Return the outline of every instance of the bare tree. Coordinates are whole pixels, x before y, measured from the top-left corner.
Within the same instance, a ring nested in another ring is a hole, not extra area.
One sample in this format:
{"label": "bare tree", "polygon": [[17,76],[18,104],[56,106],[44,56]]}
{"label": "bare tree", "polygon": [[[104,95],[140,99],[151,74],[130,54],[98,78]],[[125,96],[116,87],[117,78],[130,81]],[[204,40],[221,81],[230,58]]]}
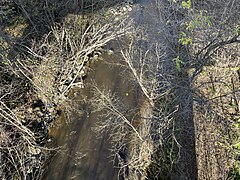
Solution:
{"label": "bare tree", "polygon": [[[209,2],[203,1],[155,1],[144,7],[142,14],[132,15],[133,29],[129,33],[129,44],[121,50],[123,58],[122,66],[126,66],[131,77],[140,88],[146,99],[146,109],[150,109],[145,117],[139,119],[139,124],[132,133],[142,138],[135,141],[128,140],[128,163],[124,162],[123,167],[128,167],[128,179],[137,179],[141,177],[162,178],[188,178],[192,179],[208,177],[202,173],[202,169],[197,171],[197,164],[202,161],[196,157],[195,146],[195,139],[210,131],[202,131],[199,122],[208,121],[200,113],[206,113],[208,117],[218,124],[212,139],[207,143],[212,143],[214,139],[219,142],[226,140],[227,129],[234,134],[236,129],[231,125],[232,119],[237,119],[239,112],[238,70],[239,62],[238,48],[239,38],[238,23],[239,3],[235,1],[213,1]],[[234,157],[225,161],[223,156],[217,160],[225,163],[216,163],[216,168],[219,175],[214,174],[214,178],[226,177],[230,167],[225,171],[223,167],[226,162],[233,164]],[[107,121],[101,122],[110,128],[114,120],[106,116]],[[218,96],[210,97],[205,88],[211,88]],[[206,83],[204,78],[201,73],[210,73]],[[228,148],[232,146],[227,143],[233,141],[229,138],[225,144]],[[223,126],[227,127],[222,133],[217,133]],[[197,146],[201,146],[202,141],[197,139]],[[234,104],[232,108],[228,107],[229,101]],[[115,131],[119,138],[122,133]],[[109,111],[113,111],[111,106],[107,106]],[[197,147],[197,153],[201,151],[201,147]],[[144,145],[148,142],[149,149]],[[141,166],[145,161],[147,166]],[[226,89],[225,85],[232,87]],[[218,115],[213,117],[214,112]],[[211,149],[220,148],[215,146]],[[120,123],[114,126],[119,127]],[[145,155],[140,153],[145,151]]]}

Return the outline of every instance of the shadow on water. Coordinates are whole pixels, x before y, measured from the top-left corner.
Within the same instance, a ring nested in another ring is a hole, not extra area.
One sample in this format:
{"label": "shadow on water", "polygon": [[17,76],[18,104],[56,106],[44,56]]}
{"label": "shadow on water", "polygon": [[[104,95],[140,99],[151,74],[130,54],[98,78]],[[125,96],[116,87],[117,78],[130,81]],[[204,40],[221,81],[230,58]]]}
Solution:
{"label": "shadow on water", "polygon": [[[43,177],[44,180],[70,179],[99,180],[106,180],[123,179],[118,175],[119,169],[116,167],[118,163],[113,161],[113,157],[110,151],[111,146],[109,142],[109,133],[101,134],[100,136],[93,131],[93,128],[96,127],[96,123],[101,119],[96,112],[92,112],[92,110],[88,103],[89,99],[92,98],[91,85],[90,85],[85,88],[75,92],[74,101],[81,101],[85,98],[85,102],[81,105],[82,115],[72,114],[69,122],[66,117],[62,116],[56,124],[56,126],[51,129],[50,134],[58,146],[64,146],[61,150],[56,153],[49,164]],[[101,88],[103,86],[107,89],[112,91],[118,95],[129,107],[134,108],[138,103],[138,99],[137,95],[132,88],[130,84],[126,83],[121,75],[121,69],[115,66],[111,67],[103,62],[96,62],[91,65],[91,71],[85,80],[85,82],[91,84],[93,79]],[[104,60],[111,61],[116,56],[103,55]]]}

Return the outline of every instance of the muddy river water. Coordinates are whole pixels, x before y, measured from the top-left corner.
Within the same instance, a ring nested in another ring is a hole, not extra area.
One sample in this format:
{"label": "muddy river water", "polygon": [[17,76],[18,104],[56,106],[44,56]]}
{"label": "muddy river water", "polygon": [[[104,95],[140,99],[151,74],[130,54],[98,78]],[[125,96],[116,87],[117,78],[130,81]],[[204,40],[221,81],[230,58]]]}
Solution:
{"label": "muddy river water", "polygon": [[[99,118],[98,114],[93,112],[88,102],[92,95],[91,90],[92,88],[90,84],[94,81],[99,85],[114,92],[132,108],[136,107],[139,102],[139,99],[137,91],[132,89],[131,84],[125,81],[123,71],[119,67],[106,65],[108,64],[104,63],[110,61],[114,58],[120,58],[118,56],[105,54],[102,61],[94,62],[90,67],[91,70],[85,80],[86,86],[84,89],[79,89],[72,94],[72,101],[78,103],[75,111],[67,113],[63,113],[50,130],[50,136],[52,139],[50,146],[55,147],[60,147],[51,159],[45,168],[46,169],[43,175],[43,180],[68,180],[72,179],[79,180],[110,180],[121,179],[118,174],[119,170],[117,167],[117,162],[114,162],[109,149],[111,148],[109,141],[109,132],[100,135],[96,134],[93,130]],[[140,0],[140,2],[144,7],[148,2],[148,0]]]}
{"label": "muddy river water", "polygon": [[[51,143],[60,148],[49,163],[43,178],[45,180],[60,180],[75,179],[92,180],[96,179],[103,180],[109,180],[118,179],[118,169],[116,166],[116,162],[114,162],[110,152],[110,148],[108,132],[100,135],[95,133],[92,129],[97,125],[95,124],[100,118],[97,113],[92,112],[87,102],[91,97],[91,85],[86,85],[86,87],[75,92],[73,96],[73,101],[79,102],[83,101],[79,107],[79,113],[71,113],[67,116],[66,114],[61,117],[50,130],[50,135],[53,139]],[[124,75],[119,67],[111,67],[102,61],[100,62],[95,62],[91,67],[91,71],[85,81],[86,84],[92,82],[92,80],[101,87],[108,89],[118,94],[118,96],[130,106],[134,108],[137,104],[139,99],[131,88],[131,84],[127,83],[123,78]],[[105,55],[104,60],[109,59],[114,56]]]}

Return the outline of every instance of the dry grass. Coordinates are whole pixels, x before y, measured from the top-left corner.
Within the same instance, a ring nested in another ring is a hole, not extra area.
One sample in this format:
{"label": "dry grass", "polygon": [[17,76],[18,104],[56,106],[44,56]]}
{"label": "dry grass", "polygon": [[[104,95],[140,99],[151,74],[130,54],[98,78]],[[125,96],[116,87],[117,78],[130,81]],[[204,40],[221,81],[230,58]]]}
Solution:
{"label": "dry grass", "polygon": [[237,72],[239,69],[240,64],[239,57],[239,48],[238,44],[233,46],[230,46],[226,49],[221,49],[216,52],[216,55],[213,59],[216,64],[204,68],[196,81],[195,86],[198,90],[194,112],[195,110],[196,147],[198,164],[198,173],[200,179],[227,179],[229,171],[233,166],[240,151],[234,147],[239,141],[239,130],[238,126],[240,115],[239,102],[240,104],[240,91],[239,93],[240,85],[239,76]]}

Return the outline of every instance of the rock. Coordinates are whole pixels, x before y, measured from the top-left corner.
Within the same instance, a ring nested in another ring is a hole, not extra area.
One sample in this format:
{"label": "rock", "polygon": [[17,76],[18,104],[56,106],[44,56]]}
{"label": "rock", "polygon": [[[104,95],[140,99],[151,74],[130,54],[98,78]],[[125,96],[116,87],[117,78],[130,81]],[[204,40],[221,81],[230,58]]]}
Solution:
{"label": "rock", "polygon": [[108,55],[111,55],[115,52],[111,49],[109,49],[107,52]]}
{"label": "rock", "polygon": [[27,123],[27,122],[26,118],[25,118],[21,120],[22,125],[23,124]]}
{"label": "rock", "polygon": [[82,69],[79,73],[78,75],[81,77],[87,76],[85,75],[87,74],[85,70],[85,69]]}
{"label": "rock", "polygon": [[73,85],[78,87],[79,88],[84,88],[84,86],[83,82],[76,82],[78,83],[74,83]]}
{"label": "rock", "polygon": [[33,113],[33,109],[32,108],[28,108],[27,110],[29,113]]}
{"label": "rock", "polygon": [[50,107],[52,108],[48,108],[49,113],[51,114],[55,111],[54,107]]}
{"label": "rock", "polygon": [[37,107],[33,110],[36,111],[40,111],[41,110],[40,107]]}
{"label": "rock", "polygon": [[41,153],[41,150],[38,148],[33,146],[29,146],[28,149],[28,153],[29,153],[33,155],[37,155]]}
{"label": "rock", "polygon": [[43,117],[45,115],[40,111],[38,111],[37,114],[39,117]]}
{"label": "rock", "polygon": [[122,8],[123,12],[125,12],[129,10],[125,7]]}
{"label": "rock", "polygon": [[130,5],[128,8],[129,13],[131,10],[132,12],[132,7]]}
{"label": "rock", "polygon": [[97,54],[96,53],[93,57],[94,60],[98,59],[99,55]]}
{"label": "rock", "polygon": [[70,82],[74,79],[73,78],[72,76],[69,76],[68,79]]}
{"label": "rock", "polygon": [[68,87],[68,85],[63,85],[62,88],[63,91],[67,89]]}

